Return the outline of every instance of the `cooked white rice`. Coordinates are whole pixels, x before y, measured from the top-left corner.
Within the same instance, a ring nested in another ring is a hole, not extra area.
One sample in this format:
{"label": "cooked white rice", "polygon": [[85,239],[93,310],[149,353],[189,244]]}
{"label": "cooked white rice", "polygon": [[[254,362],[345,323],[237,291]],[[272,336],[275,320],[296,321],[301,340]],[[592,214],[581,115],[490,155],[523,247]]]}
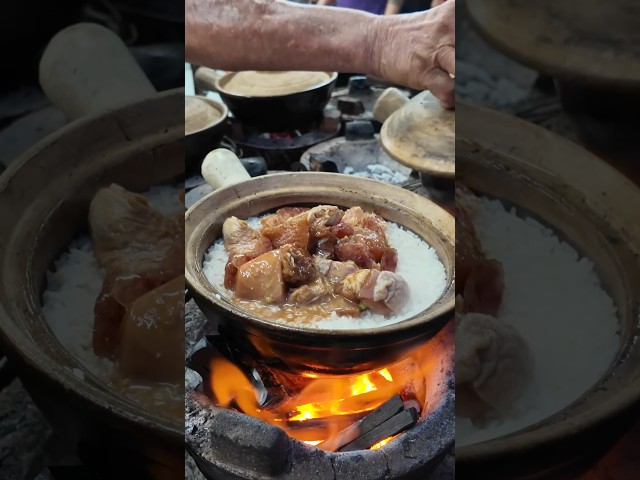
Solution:
{"label": "cooked white rice", "polygon": [[505,293],[499,316],[517,329],[531,348],[534,362],[534,380],[526,394],[515,404],[512,417],[502,423],[496,422],[483,429],[475,428],[468,419],[456,417],[456,444],[467,445],[509,434],[549,417],[574,402],[604,375],[614,360],[619,344],[619,325],[613,300],[601,287],[593,263],[557,237],[553,231],[530,218],[519,217],[515,208],[507,211],[501,202],[482,198],[483,207],[474,221],[482,246],[488,255],[502,262],[505,272]]}
{"label": "cooked white rice", "polygon": [[[409,299],[403,310],[399,314],[386,318],[382,315],[364,311],[359,318],[347,317],[341,317],[335,314],[323,320],[303,325],[311,328],[334,329],[338,330],[367,328],[392,324],[405,320],[423,311],[435,302],[443,292],[446,286],[446,272],[435,250],[414,233],[403,228],[389,221],[386,234],[390,245],[398,250],[398,261],[396,273],[404,278],[408,283],[410,292]],[[220,292],[228,298],[233,298],[233,292],[224,288],[224,267],[228,259],[228,254],[224,246],[223,238],[218,238],[205,254],[203,268],[205,275],[211,284]],[[259,217],[248,218],[249,224],[255,228],[260,226]]]}
{"label": "cooked white rice", "polygon": [[[98,265],[94,257],[89,235],[82,235],[73,240],[69,248],[55,261],[53,269],[47,272],[47,289],[43,295],[43,311],[45,319],[56,337],[61,343],[85,368],[106,381],[110,378],[114,368],[112,361],[94,355],[92,345],[95,301],[101,291],[105,273]],[[164,213],[169,213],[183,208],[179,201],[178,194],[180,187],[156,186],[145,193],[154,207]],[[73,373],[78,376],[76,368]]]}

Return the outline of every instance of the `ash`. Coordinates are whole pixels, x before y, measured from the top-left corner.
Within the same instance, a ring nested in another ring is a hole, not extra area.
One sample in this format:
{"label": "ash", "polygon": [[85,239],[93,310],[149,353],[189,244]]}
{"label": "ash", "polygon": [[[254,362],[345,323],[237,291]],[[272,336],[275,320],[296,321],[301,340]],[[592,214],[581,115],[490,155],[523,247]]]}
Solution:
{"label": "ash", "polygon": [[377,164],[367,165],[366,170],[360,170],[356,171],[353,167],[349,166],[345,167],[343,173],[346,174],[369,178],[396,185],[402,185],[406,183],[409,177],[397,171],[394,171],[385,165]]}

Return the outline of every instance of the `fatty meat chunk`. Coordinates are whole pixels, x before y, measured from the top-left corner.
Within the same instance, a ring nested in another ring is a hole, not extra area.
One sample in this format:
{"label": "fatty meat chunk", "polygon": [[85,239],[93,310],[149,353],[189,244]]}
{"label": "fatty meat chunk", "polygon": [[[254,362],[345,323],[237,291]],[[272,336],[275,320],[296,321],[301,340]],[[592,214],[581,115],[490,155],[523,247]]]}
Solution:
{"label": "fatty meat chunk", "polygon": [[238,269],[235,293],[238,299],[243,300],[247,300],[260,301],[267,304],[280,304],[284,302],[286,298],[286,288],[283,276],[281,253],[277,250],[266,253],[244,264]]}
{"label": "fatty meat chunk", "polygon": [[488,315],[477,313],[470,313],[456,316],[456,394],[458,414],[470,418],[475,423],[481,425],[486,419],[499,417],[508,413],[517,399],[521,396],[532,380],[533,363],[532,356],[528,345],[516,329],[505,321]]}
{"label": "fatty meat chunk", "polygon": [[120,329],[120,342],[118,348],[118,370],[124,377],[139,380],[157,382],[180,383],[184,375],[184,369],[182,365],[184,358],[184,276],[180,276],[141,296],[131,303],[126,310]]}
{"label": "fatty meat chunk", "polygon": [[232,216],[226,220],[223,225],[223,235],[225,247],[229,254],[229,258],[225,268],[224,287],[230,289],[234,287],[237,273],[239,268],[245,263],[273,249],[270,241],[250,226],[247,222]]}

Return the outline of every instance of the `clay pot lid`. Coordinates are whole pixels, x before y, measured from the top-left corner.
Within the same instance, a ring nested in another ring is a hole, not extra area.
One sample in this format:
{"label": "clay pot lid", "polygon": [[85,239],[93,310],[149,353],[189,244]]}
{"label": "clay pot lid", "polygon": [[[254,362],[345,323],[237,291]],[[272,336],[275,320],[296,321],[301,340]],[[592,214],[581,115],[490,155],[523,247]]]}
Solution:
{"label": "clay pot lid", "polygon": [[189,135],[195,133],[205,130],[221,122],[226,118],[228,111],[226,107],[215,100],[200,96],[185,96],[185,135]]}
{"label": "clay pot lid", "polygon": [[455,177],[455,112],[443,109],[437,99],[429,92],[425,91],[417,95],[388,118],[383,125],[380,136],[383,147],[392,158],[405,165],[419,172],[439,177],[450,178]]}
{"label": "clay pot lid", "polygon": [[249,97],[269,97],[286,95],[303,92],[328,84],[336,77],[335,73],[303,71],[242,71],[226,75],[218,81],[218,90],[228,94]]}
{"label": "clay pot lid", "polygon": [[597,0],[584,0],[580,2],[559,2],[555,0],[492,0],[488,2],[464,2],[469,20],[493,46],[522,63],[554,76],[622,87],[637,87],[640,83],[640,5],[636,0],[621,0],[614,3]]}

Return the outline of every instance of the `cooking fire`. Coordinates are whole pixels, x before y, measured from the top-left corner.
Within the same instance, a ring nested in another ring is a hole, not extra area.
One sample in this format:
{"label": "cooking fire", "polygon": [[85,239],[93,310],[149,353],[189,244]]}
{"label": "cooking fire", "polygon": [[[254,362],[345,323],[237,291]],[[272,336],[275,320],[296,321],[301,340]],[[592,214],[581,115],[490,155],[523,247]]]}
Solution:
{"label": "cooking fire", "polygon": [[220,336],[209,337],[209,345],[192,355],[190,366],[199,372],[204,379],[202,389],[209,399],[218,407],[235,410],[280,428],[292,438],[326,451],[346,451],[379,449],[415,425],[427,403],[428,393],[432,388],[433,369],[439,366],[438,348],[433,348],[434,341],[427,342],[401,361],[382,369],[350,376],[332,376],[309,373],[293,373],[285,369],[268,366],[237,351],[233,353]]}
{"label": "cooking fire", "polygon": [[450,321],[432,338],[413,350],[402,361],[347,377],[293,372],[277,360],[252,355],[249,348],[240,348],[227,337],[211,330],[202,331],[204,317],[191,301],[187,311],[189,332],[193,331],[200,340],[187,361],[187,366],[200,374],[189,377],[185,405],[185,434],[187,451],[207,479],[259,479],[276,476],[282,480],[312,478],[327,480],[358,478],[365,470],[373,478],[424,478],[451,453],[454,437],[454,322]]}

